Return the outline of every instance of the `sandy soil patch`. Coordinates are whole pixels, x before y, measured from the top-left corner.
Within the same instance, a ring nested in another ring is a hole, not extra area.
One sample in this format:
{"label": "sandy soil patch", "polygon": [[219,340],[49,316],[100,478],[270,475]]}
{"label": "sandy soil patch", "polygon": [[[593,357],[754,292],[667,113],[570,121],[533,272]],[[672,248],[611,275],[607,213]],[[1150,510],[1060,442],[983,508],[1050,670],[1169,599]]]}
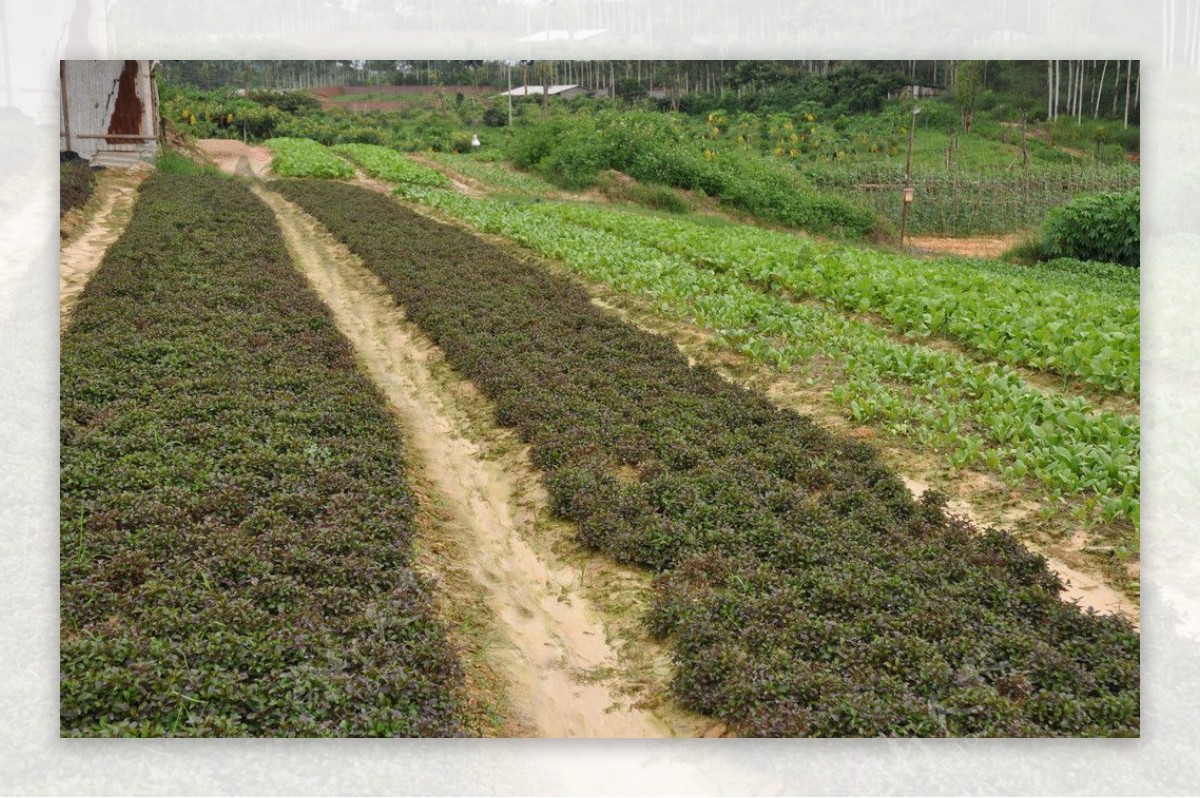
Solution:
{"label": "sandy soil patch", "polygon": [[649,575],[620,569],[598,555],[563,556],[565,524],[552,518],[546,495],[528,458],[527,449],[510,432],[493,427],[487,400],[447,368],[439,350],[403,314],[379,280],[307,214],[274,193],[260,188],[256,190],[275,212],[297,263],[333,312],[340,329],[354,344],[363,366],[390,399],[413,454],[415,483],[425,492],[426,515],[440,521],[421,537],[422,561],[435,575],[446,611],[452,619],[471,607],[477,608],[474,638],[462,640],[475,685],[491,684],[496,692],[486,701],[512,716],[493,729],[494,733],[554,737],[653,737],[702,734],[711,725],[665,706],[656,690],[665,690],[665,652],[652,644],[635,646],[643,661],[631,662],[621,620],[613,624],[589,597],[585,584],[609,586],[625,581],[613,594],[626,598],[648,594]]}
{"label": "sandy soil patch", "polygon": [[958,255],[966,257],[989,258],[996,258],[1017,244],[1022,239],[1018,233],[999,236],[944,237],[932,236],[910,236],[906,239],[917,252]]}
{"label": "sandy soil patch", "polygon": [[268,173],[273,156],[270,150],[264,146],[250,145],[231,139],[200,139],[195,142],[195,146],[204,157],[213,163],[223,172],[229,175],[262,177]]}
{"label": "sandy soil patch", "polygon": [[127,170],[107,169],[99,175],[96,187],[83,212],[84,217],[63,244],[60,253],[60,333],[69,326],[70,316],[87,282],[98,267],[109,248],[124,231],[132,216],[132,210],[140,183],[154,171],[147,167],[138,167]]}

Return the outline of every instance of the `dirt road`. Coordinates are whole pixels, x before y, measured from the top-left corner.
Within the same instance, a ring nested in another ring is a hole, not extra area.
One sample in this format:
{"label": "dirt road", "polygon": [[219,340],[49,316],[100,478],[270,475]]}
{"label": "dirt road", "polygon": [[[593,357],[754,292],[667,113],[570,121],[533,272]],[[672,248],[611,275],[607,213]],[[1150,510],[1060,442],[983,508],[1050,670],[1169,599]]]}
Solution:
{"label": "dirt road", "polygon": [[269,171],[273,157],[271,151],[263,146],[250,146],[240,141],[229,139],[199,139],[194,144],[201,154],[215,164],[223,172],[229,175],[262,177]]}
{"label": "dirt road", "polygon": [[132,211],[139,184],[153,172],[146,167],[127,170],[107,170],[98,179],[98,184],[85,212],[88,216],[82,223],[82,232],[72,236],[60,253],[60,334],[69,324],[71,313],[78,301],[79,296],[111,245],[120,237],[132,217]]}

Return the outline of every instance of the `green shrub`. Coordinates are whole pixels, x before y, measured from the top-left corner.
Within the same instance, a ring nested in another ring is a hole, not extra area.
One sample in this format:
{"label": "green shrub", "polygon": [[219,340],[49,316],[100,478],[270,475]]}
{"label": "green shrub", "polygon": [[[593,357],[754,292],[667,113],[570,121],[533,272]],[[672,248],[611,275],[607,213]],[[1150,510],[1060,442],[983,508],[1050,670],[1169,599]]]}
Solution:
{"label": "green shrub", "polygon": [[1104,164],[1119,164],[1125,162],[1126,152],[1125,147],[1118,143],[1106,143],[1098,142],[1096,146],[1095,155],[1097,161]]}
{"label": "green shrub", "polygon": [[272,107],[289,114],[321,110],[321,101],[314,95],[304,91],[294,90],[262,90],[251,92],[249,96],[251,100],[263,106]]}
{"label": "green shrub", "polygon": [[517,166],[538,172],[561,188],[579,189],[594,185],[604,170],[617,170],[645,183],[700,191],[719,198],[721,203],[765,219],[816,232],[863,236],[875,228],[875,215],[854,201],[817,194],[805,178],[789,166],[730,143],[697,140],[677,117],[642,111],[602,111],[592,116],[556,116],[546,121],[521,126],[511,143],[510,154]]}
{"label": "green shrub", "polygon": [[485,126],[494,127],[503,127],[507,125],[507,113],[499,107],[493,106],[488,108],[484,111],[482,119]]}
{"label": "green shrub", "polygon": [[674,213],[686,213],[691,210],[691,206],[675,189],[659,184],[644,184],[621,180],[614,174],[607,174],[600,181],[601,191],[611,199],[630,202],[649,208]]}
{"label": "green shrub", "polygon": [[1049,256],[1118,263],[1135,268],[1140,267],[1140,192],[1135,190],[1127,193],[1101,193],[1081,197],[1049,213],[1042,229],[1045,252]]}

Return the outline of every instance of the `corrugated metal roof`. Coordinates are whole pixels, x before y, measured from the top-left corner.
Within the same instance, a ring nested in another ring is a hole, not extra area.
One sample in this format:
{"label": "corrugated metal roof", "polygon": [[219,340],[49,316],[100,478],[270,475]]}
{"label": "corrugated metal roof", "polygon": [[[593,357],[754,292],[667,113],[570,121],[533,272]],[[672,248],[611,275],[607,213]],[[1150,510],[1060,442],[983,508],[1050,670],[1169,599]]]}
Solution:
{"label": "corrugated metal roof", "polygon": [[[516,87],[509,91],[502,92],[499,96],[521,96],[542,95],[544,90],[543,85],[531,85]],[[547,93],[551,96],[573,89],[587,90],[578,84],[562,84],[560,85],[551,85]]]}

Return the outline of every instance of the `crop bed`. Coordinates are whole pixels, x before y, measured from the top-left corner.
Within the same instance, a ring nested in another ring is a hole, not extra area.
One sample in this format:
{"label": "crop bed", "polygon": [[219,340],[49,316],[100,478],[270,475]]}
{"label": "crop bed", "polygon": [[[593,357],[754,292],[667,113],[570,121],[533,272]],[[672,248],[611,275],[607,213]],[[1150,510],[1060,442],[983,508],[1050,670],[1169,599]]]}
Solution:
{"label": "crop bed", "polygon": [[354,176],[354,169],[348,162],[318,142],[304,138],[279,137],[266,140],[265,145],[275,154],[271,169],[281,177],[333,178],[348,178]]}
{"label": "crop bed", "polygon": [[514,258],[459,229],[433,222],[380,195],[345,184],[283,180],[277,189],[315,216],[380,276],[411,318],[439,344],[450,363],[496,402],[498,422],[515,427],[528,443],[558,512],[578,523],[581,539],[615,557],[660,571],[650,622],[673,643],[677,672],[673,687],[684,704],[730,723],[743,734],[838,736],[909,735],[1137,735],[1139,723],[1139,640],[1124,619],[1084,613],[1057,598],[1061,585],[1042,560],[1001,531],[980,531],[945,513],[936,493],[916,501],[870,447],[839,438],[688,361],[670,342],[619,321],[593,305],[582,287]]}
{"label": "crop bed", "polygon": [[[1082,397],[1071,397],[1033,387],[1009,367],[895,339],[875,324],[853,320],[831,308],[793,301],[765,288],[770,277],[754,271],[756,258],[736,259],[737,239],[722,242],[702,259],[677,255],[614,232],[562,218],[548,219],[542,204],[476,200],[451,192],[402,186],[400,193],[463,219],[482,230],[500,234],[623,292],[650,297],[658,311],[689,319],[718,333],[719,340],[756,359],[784,371],[818,362],[836,375],[833,397],[857,423],[870,422],[944,452],[951,467],[981,466],[1015,481],[1036,478],[1052,498],[1075,497],[1090,518],[1106,521],[1119,519],[1136,527],[1140,512],[1140,427],[1137,418],[1098,410]],[[606,211],[575,209],[571,213],[605,215]]]}
{"label": "crop bed", "polygon": [[492,191],[521,193],[537,196],[557,196],[561,194],[560,190],[552,184],[537,175],[511,168],[498,161],[485,161],[473,154],[435,152],[424,155],[430,160],[480,182]]}
{"label": "crop bed", "polygon": [[214,177],[159,174],[145,182],[131,223],[87,288],[61,346],[61,730],[68,736],[261,736],[456,735],[462,733],[458,707],[459,668],[429,602],[426,586],[411,568],[414,498],[406,484],[403,446],[383,398],[357,368],[353,352],[293,265],[271,214],[241,183]]}
{"label": "crop bed", "polygon": [[352,143],[332,146],[334,152],[352,160],[371,175],[380,179],[393,182],[442,187],[450,184],[449,179],[436,170],[417,163],[402,153],[390,148],[371,144]]}
{"label": "crop bed", "polygon": [[919,338],[939,336],[958,341],[979,359],[994,359],[1071,378],[1100,390],[1137,395],[1139,389],[1140,337],[1136,272],[1125,278],[1091,276],[1077,268],[1067,280],[1047,267],[1031,270],[986,268],[962,259],[941,258],[933,262],[862,249],[822,247],[794,236],[737,225],[717,226],[616,212],[587,205],[539,204],[536,209],[547,216],[605,230],[683,258],[694,264],[731,274],[762,289],[823,300],[839,310],[876,313],[898,331]]}

